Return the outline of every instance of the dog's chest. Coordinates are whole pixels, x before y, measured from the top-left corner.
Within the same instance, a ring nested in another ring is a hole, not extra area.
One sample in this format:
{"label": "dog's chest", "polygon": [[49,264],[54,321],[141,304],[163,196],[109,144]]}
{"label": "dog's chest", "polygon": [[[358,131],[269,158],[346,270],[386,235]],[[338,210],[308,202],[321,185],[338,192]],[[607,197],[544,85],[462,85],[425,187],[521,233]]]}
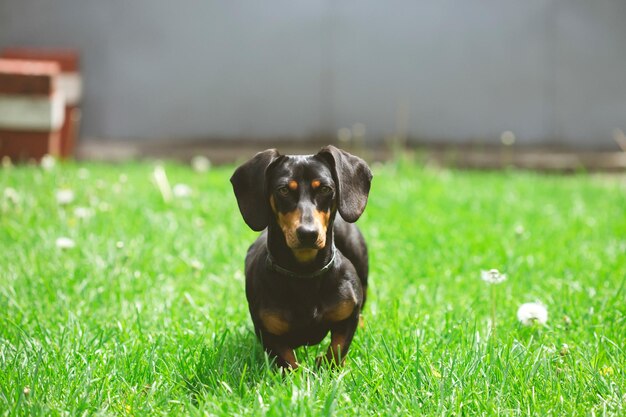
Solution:
{"label": "dog's chest", "polygon": [[284,312],[286,316],[290,316],[293,322],[299,322],[301,323],[326,321],[331,322],[342,321],[350,316],[356,306],[356,301],[350,298],[346,298],[339,300],[334,299],[332,300],[328,299],[312,305],[303,305],[296,306],[289,311]]}
{"label": "dog's chest", "polygon": [[259,317],[266,331],[276,335],[281,335],[299,329],[324,323],[338,322],[346,319],[353,314],[358,302],[355,292],[349,287],[344,286],[343,288],[336,288],[332,291],[319,293],[302,291],[295,292],[287,291],[282,292],[281,298],[271,305],[260,306]]}

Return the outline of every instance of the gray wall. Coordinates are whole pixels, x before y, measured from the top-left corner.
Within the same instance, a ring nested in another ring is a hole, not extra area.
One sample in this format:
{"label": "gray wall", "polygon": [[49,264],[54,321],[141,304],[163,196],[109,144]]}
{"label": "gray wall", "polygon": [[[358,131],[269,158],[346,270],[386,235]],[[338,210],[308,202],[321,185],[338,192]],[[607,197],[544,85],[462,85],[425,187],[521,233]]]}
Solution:
{"label": "gray wall", "polygon": [[306,138],[327,134],[360,121],[367,126],[367,140],[380,140],[405,125],[410,138],[427,141],[464,142],[497,142],[501,131],[514,130],[519,143],[554,143],[585,146],[612,147],[611,131],[616,128],[626,129],[626,0],[420,0],[227,1],[189,0],[0,0],[0,47],[18,45],[79,47],[83,54],[86,85],[84,104],[83,133],[84,137],[149,139],[176,138]]}

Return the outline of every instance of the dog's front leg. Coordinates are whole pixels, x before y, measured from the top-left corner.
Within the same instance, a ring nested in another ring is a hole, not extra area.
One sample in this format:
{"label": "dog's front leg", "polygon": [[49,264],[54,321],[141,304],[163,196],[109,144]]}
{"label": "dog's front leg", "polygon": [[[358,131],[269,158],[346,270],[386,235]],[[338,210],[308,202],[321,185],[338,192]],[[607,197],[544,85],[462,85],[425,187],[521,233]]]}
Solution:
{"label": "dog's front leg", "polygon": [[295,356],[294,350],[283,343],[276,336],[266,333],[262,335],[262,342],[265,350],[272,359],[275,359],[277,365],[284,369],[296,370],[299,366]]}
{"label": "dog's front leg", "polygon": [[324,360],[334,367],[342,366],[359,323],[359,311],[355,307],[355,310],[351,316],[342,321],[333,323],[331,326],[331,341],[325,356],[318,358],[318,365],[321,365]]}

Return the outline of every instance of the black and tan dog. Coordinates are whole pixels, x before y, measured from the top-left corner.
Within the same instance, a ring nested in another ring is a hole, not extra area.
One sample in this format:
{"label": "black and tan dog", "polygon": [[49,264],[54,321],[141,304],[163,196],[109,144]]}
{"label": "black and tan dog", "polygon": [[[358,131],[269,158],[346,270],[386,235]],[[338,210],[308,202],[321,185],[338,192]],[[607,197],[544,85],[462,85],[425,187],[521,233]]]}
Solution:
{"label": "black and tan dog", "polygon": [[263,232],[249,248],[245,262],[246,294],[255,330],[265,349],[282,368],[298,368],[293,349],[300,346],[319,344],[330,330],[331,340],[326,357],[330,364],[340,365],[347,353],[357,327],[366,296],[368,269],[368,255],[364,237],[353,223],[362,215],[367,202],[372,176],[370,169],[363,160],[332,146],[326,146],[315,155],[299,156],[281,155],[274,149],[261,152],[235,170],[231,180],[241,214],[250,228]]}

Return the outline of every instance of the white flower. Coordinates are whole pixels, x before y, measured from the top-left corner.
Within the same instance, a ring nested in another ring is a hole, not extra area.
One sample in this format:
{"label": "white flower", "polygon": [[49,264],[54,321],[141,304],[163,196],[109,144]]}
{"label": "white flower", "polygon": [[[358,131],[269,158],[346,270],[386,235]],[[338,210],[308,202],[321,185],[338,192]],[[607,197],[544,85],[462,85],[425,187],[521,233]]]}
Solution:
{"label": "white flower", "polygon": [[78,169],[77,174],[78,178],[82,180],[84,180],[88,179],[90,175],[90,171],[86,168],[82,167]]}
{"label": "white flower", "polygon": [[543,304],[535,302],[525,303],[520,306],[517,312],[517,317],[520,322],[524,325],[528,326],[537,323],[543,325],[547,324],[548,316],[548,312],[546,308]]}
{"label": "white flower", "polygon": [[14,188],[8,187],[4,189],[4,198],[14,204],[18,204],[20,200],[20,197],[18,193]]}
{"label": "white flower", "polygon": [[78,218],[82,219],[86,219],[92,216],[94,211],[90,208],[84,207],[76,207],[74,210],[74,215]]}
{"label": "white flower", "polygon": [[349,142],[352,138],[352,130],[348,128],[340,128],[337,132],[337,137],[340,142],[345,143]]}
{"label": "white flower", "polygon": [[190,267],[196,270],[201,270],[204,268],[204,264],[201,262],[195,259],[194,259],[189,262]]}
{"label": "white flower", "polygon": [[503,132],[502,133],[500,137],[502,143],[506,146],[510,146],[514,144],[516,140],[515,134],[511,131],[508,130]]}
{"label": "white flower", "polygon": [[47,154],[42,157],[40,164],[43,169],[47,171],[51,170],[55,167],[56,163],[56,159],[52,156],[48,154]]}
{"label": "white flower", "polygon": [[196,156],[194,156],[191,161],[191,165],[194,171],[201,173],[207,172],[210,168],[211,167],[211,163],[209,159],[204,156],[200,155]]}
{"label": "white flower", "polygon": [[57,248],[64,250],[67,249],[71,249],[75,247],[75,243],[72,239],[65,237],[60,237],[56,239],[56,244]]}
{"label": "white flower", "polygon": [[507,277],[506,274],[502,274],[496,269],[492,269],[487,271],[483,270],[481,272],[481,279],[486,282],[490,284],[497,284],[501,283],[506,280]]}
{"label": "white flower", "polygon": [[58,204],[61,205],[66,205],[71,203],[74,199],[74,193],[72,190],[68,189],[60,189],[56,191],[56,199]]}
{"label": "white flower", "polygon": [[188,197],[192,194],[192,190],[188,185],[184,184],[176,184],[173,188],[173,193],[175,197],[180,198],[184,198]]}

